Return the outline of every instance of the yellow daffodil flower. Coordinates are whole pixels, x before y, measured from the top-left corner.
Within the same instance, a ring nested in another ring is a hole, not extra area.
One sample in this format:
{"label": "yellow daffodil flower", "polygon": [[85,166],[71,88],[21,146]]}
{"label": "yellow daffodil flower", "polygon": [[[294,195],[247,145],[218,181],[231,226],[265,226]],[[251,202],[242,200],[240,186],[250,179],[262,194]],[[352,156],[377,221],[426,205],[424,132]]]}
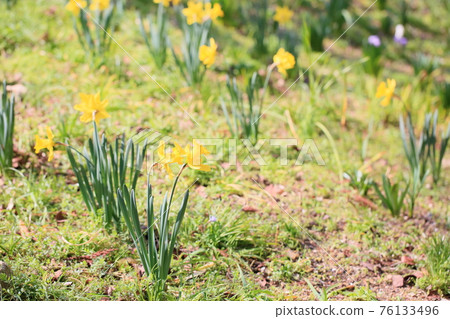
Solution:
{"label": "yellow daffodil flower", "polygon": [[186,159],[186,163],[191,169],[203,171],[210,171],[211,169],[212,168],[208,165],[204,164],[201,163],[202,155],[206,155],[210,153],[202,146],[194,142],[194,145],[191,151],[191,145],[189,144],[185,147]]}
{"label": "yellow daffodil flower", "polygon": [[202,157],[211,153],[204,147],[198,143],[194,141],[193,146],[189,144],[183,149],[178,143],[174,142],[174,148],[171,153],[166,152],[165,145],[164,141],[160,141],[157,152],[159,159],[158,164],[162,166],[167,172],[171,179],[174,175],[174,174],[170,166],[170,164],[176,163],[180,165],[187,164],[191,169],[205,171],[211,171],[211,166],[201,163]]}
{"label": "yellow daffodil flower", "polygon": [[53,160],[54,154],[54,149],[55,143],[53,140],[54,136],[50,128],[46,126],[47,137],[46,139],[40,138],[37,134],[35,137],[35,144],[34,149],[35,147],[35,153],[38,154],[42,149],[46,149],[49,151],[48,160],[49,161]]}
{"label": "yellow daffodil flower", "polygon": [[80,118],[80,121],[86,123],[90,122],[93,120],[95,120],[97,124],[102,119],[110,117],[110,115],[106,111],[106,107],[108,104],[108,100],[100,101],[100,94],[98,93],[94,95],[92,94],[88,94],[80,93],[80,97],[82,101],[80,104],[74,106],[74,109],[83,113]]}
{"label": "yellow daffodil flower", "polygon": [[166,152],[165,149],[165,143],[164,141],[160,141],[160,143],[158,149],[157,148],[158,155],[160,159],[158,163],[173,164],[171,163],[183,164],[184,162],[183,158],[185,157],[185,153],[183,149],[178,143],[174,142],[175,147],[172,151],[171,153]]}
{"label": "yellow daffodil flower", "polygon": [[202,63],[208,68],[212,66],[214,64],[217,52],[217,46],[215,40],[212,38],[210,38],[210,46],[202,45],[199,50],[199,58]]}
{"label": "yellow daffodil flower", "polygon": [[94,11],[97,10],[102,11],[108,9],[110,5],[110,0],[92,0],[89,8]]}
{"label": "yellow daffodil flower", "polygon": [[203,23],[203,21],[205,13],[203,9],[203,4],[202,2],[194,1],[188,1],[187,6],[187,7],[182,10],[183,15],[185,15],[187,19],[187,24],[191,25],[195,23]]}
{"label": "yellow daffodil flower", "polygon": [[175,147],[172,152],[172,160],[173,162],[178,164],[181,165],[184,163],[184,159],[186,155],[186,154],[183,148],[176,142],[174,142],[174,145]]}
{"label": "yellow daffodil flower", "polygon": [[224,15],[224,13],[220,5],[221,4],[215,3],[213,6],[210,2],[206,2],[205,5],[204,13],[206,18],[209,18],[214,21],[219,17],[223,17]]}
{"label": "yellow daffodil flower", "polygon": [[164,141],[160,141],[160,143],[158,147],[157,152],[159,159],[158,164],[162,166],[165,169],[171,179],[174,175],[174,174],[170,166],[171,163],[175,163],[172,160],[172,158],[170,153],[166,153]]}
{"label": "yellow daffodil flower", "polygon": [[385,82],[381,82],[378,87],[377,90],[376,94],[376,98],[380,98],[384,97],[385,98],[381,101],[381,105],[385,107],[389,105],[391,100],[394,95],[394,93],[396,85],[396,81],[393,79],[387,79],[387,83]]}
{"label": "yellow daffodil flower", "polygon": [[295,59],[293,55],[282,48],[281,47],[273,58],[274,64],[276,65],[279,72],[286,76],[287,75],[286,70],[291,69],[295,66]]}
{"label": "yellow daffodil flower", "polygon": [[287,7],[285,6],[282,7],[278,6],[276,8],[276,12],[273,19],[281,25],[285,24],[291,20],[293,16],[294,12]]}
{"label": "yellow daffodil flower", "polygon": [[84,0],[79,0],[73,1],[75,0],[71,0],[66,4],[65,8],[73,14],[77,16],[79,15],[80,11],[80,7],[83,8],[84,8],[87,6],[87,2]]}

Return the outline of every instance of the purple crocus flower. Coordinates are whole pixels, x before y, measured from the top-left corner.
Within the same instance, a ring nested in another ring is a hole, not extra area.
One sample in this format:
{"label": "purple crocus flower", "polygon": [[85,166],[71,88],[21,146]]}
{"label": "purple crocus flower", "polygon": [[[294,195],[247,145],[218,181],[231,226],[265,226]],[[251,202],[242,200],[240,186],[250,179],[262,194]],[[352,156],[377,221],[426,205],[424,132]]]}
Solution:
{"label": "purple crocus flower", "polygon": [[217,218],[214,216],[210,216],[209,221],[210,222],[215,223],[213,222],[217,222]]}
{"label": "purple crocus flower", "polygon": [[408,42],[407,38],[403,37],[399,38],[394,37],[394,41],[399,44],[403,46],[407,46],[406,45]]}
{"label": "purple crocus flower", "polygon": [[399,24],[395,27],[394,41],[399,44],[403,46],[405,46],[408,42],[407,38],[405,36],[404,38],[405,29],[403,25]]}
{"label": "purple crocus flower", "polygon": [[372,35],[368,37],[368,42],[371,46],[372,45],[376,47],[379,47],[381,44],[381,39],[376,35]]}

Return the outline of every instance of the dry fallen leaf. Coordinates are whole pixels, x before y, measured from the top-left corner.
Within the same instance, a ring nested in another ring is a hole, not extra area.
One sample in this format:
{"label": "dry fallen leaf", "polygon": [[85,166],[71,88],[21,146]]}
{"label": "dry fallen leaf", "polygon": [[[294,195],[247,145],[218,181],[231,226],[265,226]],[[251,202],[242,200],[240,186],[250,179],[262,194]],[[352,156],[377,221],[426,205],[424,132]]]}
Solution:
{"label": "dry fallen leaf", "polygon": [[8,85],[6,89],[16,96],[19,96],[24,94],[27,92],[27,88],[24,85],[20,84],[17,84],[13,85]]}
{"label": "dry fallen leaf", "polygon": [[13,198],[10,198],[8,205],[6,206],[6,210],[12,210],[14,207],[14,202]]}
{"label": "dry fallen leaf", "polygon": [[112,296],[113,291],[114,293],[115,287],[113,286],[108,286],[105,290],[105,294],[108,296]]}
{"label": "dry fallen leaf", "polygon": [[411,258],[405,255],[404,254],[401,258],[401,262],[408,265],[412,265],[411,266],[415,264],[414,260]]}
{"label": "dry fallen leaf", "polygon": [[377,209],[377,205],[371,201],[370,200],[358,195],[357,195],[353,197],[353,198],[356,202],[364,206],[368,207],[372,209]]}
{"label": "dry fallen leaf", "polygon": [[118,250],[116,249],[103,249],[105,250],[98,251],[90,255],[79,256],[75,256],[67,258],[67,260],[91,260],[98,257],[107,255],[114,251]]}
{"label": "dry fallen leaf", "polygon": [[259,284],[261,288],[266,288],[267,284],[267,282],[265,278],[262,278],[262,279],[258,281],[258,285]]}
{"label": "dry fallen leaf", "polygon": [[54,273],[52,277],[52,281],[56,281],[61,277],[62,273],[62,269],[60,269],[58,270]]}
{"label": "dry fallen leaf", "polygon": [[55,213],[55,218],[57,223],[62,223],[66,221],[67,219],[67,215],[66,213],[62,211],[59,211]]}
{"label": "dry fallen leaf", "polygon": [[287,253],[287,255],[292,261],[296,261],[300,256],[300,255],[298,251],[293,251],[295,250],[288,249],[286,253]]}
{"label": "dry fallen leaf", "polygon": [[199,271],[202,271],[212,267],[214,267],[215,263],[214,262],[210,262],[198,268]]}
{"label": "dry fallen leaf", "polygon": [[246,205],[241,209],[245,212],[257,212],[258,210],[258,209],[252,206]]}
{"label": "dry fallen leaf", "polygon": [[375,265],[371,263],[367,262],[362,262],[361,265],[362,266],[368,269],[369,270],[374,271],[375,269]]}
{"label": "dry fallen leaf", "polygon": [[203,198],[207,198],[207,195],[205,191],[206,187],[202,186],[200,186],[196,188],[195,192],[200,196]]}
{"label": "dry fallen leaf", "polygon": [[275,197],[282,194],[284,191],[285,187],[282,185],[277,185],[271,184],[266,187],[265,186],[265,191],[267,192],[274,197]]}
{"label": "dry fallen leaf", "polygon": [[30,234],[30,232],[28,228],[23,221],[19,221],[19,232],[20,236],[24,238],[29,236]]}

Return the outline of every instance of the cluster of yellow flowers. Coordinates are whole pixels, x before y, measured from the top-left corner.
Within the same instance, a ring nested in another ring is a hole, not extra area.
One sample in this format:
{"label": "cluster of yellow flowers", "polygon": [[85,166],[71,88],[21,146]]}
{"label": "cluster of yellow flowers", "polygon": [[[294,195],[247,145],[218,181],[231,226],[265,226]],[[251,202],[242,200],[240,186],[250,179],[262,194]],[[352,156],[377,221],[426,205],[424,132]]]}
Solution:
{"label": "cluster of yellow flowers", "polygon": [[202,163],[202,158],[210,153],[207,149],[195,141],[191,144],[187,144],[183,149],[177,142],[174,142],[174,147],[171,152],[166,152],[166,146],[164,142],[165,141],[161,141],[157,150],[158,155],[159,159],[158,164],[162,166],[166,170],[170,177],[174,177],[174,174],[170,166],[170,165],[175,163],[181,165],[185,164],[192,169],[196,170],[205,171],[210,171],[211,167],[208,165]]}
{"label": "cluster of yellow flowers", "polygon": [[[100,93],[94,94],[88,94],[80,93],[80,97],[82,101],[80,104],[74,106],[74,109],[82,112],[83,113],[80,118],[80,122],[87,123],[94,120],[97,124],[99,120],[110,117],[110,115],[106,111],[106,107],[108,104],[108,100],[100,101]],[[52,160],[54,156],[54,146],[59,143],[54,142],[54,136],[52,132],[50,127],[46,127],[47,138],[40,138],[37,134],[35,137],[35,153],[38,154],[41,150],[46,149],[49,151],[48,161]]]}
{"label": "cluster of yellow flowers", "polygon": [[[287,72],[286,71],[293,68],[296,64],[295,57],[291,53],[287,51],[283,48],[280,48],[273,58],[274,67],[275,65],[279,72],[286,76]],[[201,45],[199,52],[199,59],[206,67],[210,67],[214,64],[217,53],[217,45],[214,39],[211,37],[209,46],[205,45]]]}
{"label": "cluster of yellow flowers", "polygon": [[282,7],[278,6],[277,5],[275,14],[273,19],[281,25],[285,24],[291,20],[293,16],[294,12],[287,7],[285,6]]}
{"label": "cluster of yellow flowers", "polygon": [[194,1],[190,0],[187,4],[187,7],[182,10],[183,15],[186,16],[188,25],[191,25],[195,23],[199,23],[200,24],[210,19],[214,21],[219,17],[223,17],[224,13],[219,3],[215,3],[213,6],[210,2],[204,3],[198,0]]}
{"label": "cluster of yellow flowers", "polygon": [[[80,9],[83,9],[87,7],[87,1],[83,0],[69,0],[65,8],[73,14],[75,15],[79,15],[80,11]],[[93,11],[97,10],[102,11],[107,9],[110,5],[110,0],[91,0],[90,4],[89,9]]]}
{"label": "cluster of yellow flowers", "polygon": [[[175,147],[170,153],[166,151],[164,142],[161,142],[158,148],[157,152],[160,160],[158,164],[164,167],[170,177],[174,176],[173,172],[170,167],[170,164],[176,163],[181,165],[185,164],[192,169],[196,170],[207,171],[211,170],[210,166],[202,163],[202,158],[210,153],[205,147],[194,141],[192,145],[188,144],[183,149],[178,143],[174,143]],[[94,94],[88,94],[80,93],[81,103],[74,106],[74,109],[82,112],[80,119],[81,122],[86,123],[93,121],[97,123],[100,120],[111,116],[105,111],[108,104],[108,100],[100,100],[100,93]],[[54,146],[61,143],[54,142],[54,136],[50,127],[46,127],[47,138],[40,138],[37,134],[35,137],[36,142],[34,148],[37,155],[41,150],[45,149],[49,150],[48,161],[51,161],[54,157]]]}
{"label": "cluster of yellow flowers", "polygon": [[175,6],[176,5],[177,5],[182,1],[180,0],[153,0],[153,2],[157,4],[162,3],[164,7],[167,7],[171,5],[171,4]]}
{"label": "cluster of yellow flowers", "polygon": [[286,70],[292,69],[295,65],[296,61],[295,62],[295,58],[291,53],[287,52],[284,48],[280,48],[273,58],[274,64],[277,68],[279,72],[286,76],[287,74]]}

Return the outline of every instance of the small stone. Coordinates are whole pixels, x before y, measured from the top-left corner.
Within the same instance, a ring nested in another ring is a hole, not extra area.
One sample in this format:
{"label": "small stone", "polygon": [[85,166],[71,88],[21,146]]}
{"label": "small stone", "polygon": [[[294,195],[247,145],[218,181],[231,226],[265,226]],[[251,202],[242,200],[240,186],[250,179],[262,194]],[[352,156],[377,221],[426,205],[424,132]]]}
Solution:
{"label": "small stone", "polygon": [[404,280],[403,276],[399,275],[393,275],[392,278],[392,286],[396,288],[399,288],[404,286]]}

